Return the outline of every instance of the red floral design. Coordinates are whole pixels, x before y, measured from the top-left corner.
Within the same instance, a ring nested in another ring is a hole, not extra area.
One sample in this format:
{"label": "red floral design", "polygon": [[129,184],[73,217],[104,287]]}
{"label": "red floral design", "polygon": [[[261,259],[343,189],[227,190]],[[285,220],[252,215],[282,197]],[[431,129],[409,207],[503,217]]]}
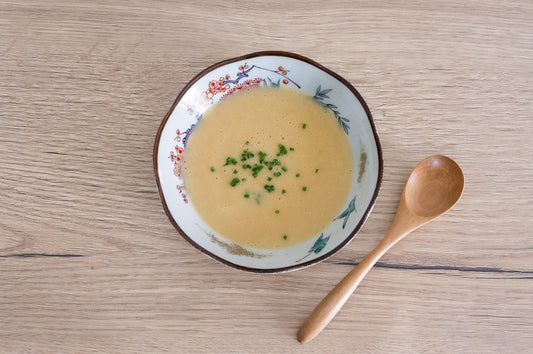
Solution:
{"label": "red floral design", "polygon": [[[267,78],[271,86],[279,86],[280,82],[287,86],[290,82],[298,88],[301,87],[287,76],[288,71],[280,65],[277,69],[270,69],[254,65],[250,66],[245,63],[238,67],[239,72],[237,72],[234,79],[229,73],[216,79],[209,81],[206,90],[202,92],[198,100],[194,104],[186,106],[186,112],[190,115],[195,115],[198,121],[201,117],[201,112],[208,106],[214,103],[214,96],[221,94],[222,98],[244,89],[260,86],[262,83],[266,83]],[[184,156],[185,145],[188,135],[194,125],[185,132],[181,132],[178,128],[174,139],[177,144],[170,153],[169,159],[173,164],[173,173],[182,182],[182,166],[184,161],[183,154]],[[250,74],[252,70],[260,70],[272,73],[277,76],[282,76],[277,81],[273,81],[270,77],[262,78],[258,77],[250,78]],[[183,184],[176,186],[181,197],[185,203],[188,203],[187,193]]]}
{"label": "red floral design", "polygon": [[230,87],[230,86],[226,81],[231,79],[230,75],[226,75],[225,77],[220,77],[219,80],[214,80],[210,81],[208,85],[208,89],[206,91],[202,92],[202,97],[203,99],[208,101],[209,105],[213,103],[213,97],[218,94],[221,93],[226,92]]}
{"label": "red floral design", "polygon": [[282,83],[285,85],[289,85],[290,79],[286,76],[288,72],[283,66],[279,66],[277,70],[273,70],[256,66],[249,67],[246,63],[238,67],[239,72],[236,78],[232,79],[231,75],[227,74],[225,76],[221,76],[218,80],[212,80],[208,83],[208,87],[206,91],[202,92],[201,96],[205,104],[209,105],[214,103],[214,97],[218,94],[222,93],[224,97],[244,88],[249,87],[259,86],[265,79],[257,77],[254,79],[248,79],[239,83],[239,81],[245,77],[248,77],[251,70],[255,68],[272,72],[283,77]]}
{"label": "red floral design", "polygon": [[256,78],[254,79],[250,79],[236,85],[225,93],[222,97],[224,97],[232,94],[237,91],[239,91],[245,88],[250,88],[260,86],[261,82],[265,81],[261,78]]}
{"label": "red floral design", "polygon": [[184,185],[177,185],[176,187],[182,198],[185,203],[188,203],[188,201]]}
{"label": "red floral design", "polygon": [[[176,132],[176,137],[175,139],[178,144],[174,148],[174,150],[170,151],[170,159],[173,164],[173,172],[175,176],[181,179],[181,172],[183,161],[184,148],[183,144],[183,140],[181,136],[185,134],[178,129]],[[188,204],[188,201],[184,185],[178,185],[177,188],[184,202]]]}

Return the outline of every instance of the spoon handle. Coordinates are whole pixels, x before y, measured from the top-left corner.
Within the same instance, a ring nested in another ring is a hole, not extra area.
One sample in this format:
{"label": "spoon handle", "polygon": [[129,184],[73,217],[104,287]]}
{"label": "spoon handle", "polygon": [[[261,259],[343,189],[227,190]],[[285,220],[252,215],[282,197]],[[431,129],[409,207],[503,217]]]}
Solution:
{"label": "spoon handle", "polygon": [[416,216],[411,213],[405,205],[405,191],[402,195],[396,215],[390,228],[378,246],[341,280],[317,306],[304,322],[300,328],[297,336],[299,341],[303,343],[310,341],[315,337],[326,327],[350,297],[362,280],[381,257],[395,244],[412,231],[430,220],[429,218]]}
{"label": "spoon handle", "polygon": [[365,276],[375,264],[392,245],[384,239],[372,252],[341,280],[330,292],[316,307],[303,323],[298,333],[298,340],[303,343],[310,341],[315,337],[326,327],[350,297]]}
{"label": "spoon handle", "polygon": [[397,212],[390,229],[379,245],[334,288],[318,305],[303,323],[298,333],[298,340],[303,343],[310,341],[322,331],[346,302],[362,280],[383,254],[406,235],[419,227],[441,215],[451,208],[460,198],[464,188],[464,176],[460,167],[452,160],[443,156],[436,155],[427,158],[417,165],[411,174],[402,193]]}

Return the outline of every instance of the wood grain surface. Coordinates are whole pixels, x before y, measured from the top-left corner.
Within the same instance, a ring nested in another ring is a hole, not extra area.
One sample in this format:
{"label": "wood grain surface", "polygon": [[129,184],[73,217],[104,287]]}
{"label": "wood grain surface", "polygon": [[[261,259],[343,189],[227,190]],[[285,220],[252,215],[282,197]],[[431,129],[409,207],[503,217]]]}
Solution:
{"label": "wood grain surface", "polygon": [[[528,353],[533,349],[533,97],[533,2],[529,1],[254,1],[132,1],[0,0],[0,352],[119,352],[292,353],[491,352]],[[161,207],[152,167],[152,148],[159,124],[182,87],[198,72],[217,61],[260,50],[287,50],[306,56],[341,74],[360,91],[372,111],[384,152],[384,180],[375,208],[364,228],[346,248],[327,260],[308,269],[277,275],[259,275],[232,269],[202,255],[176,233]],[[404,184],[411,169],[426,156],[440,153],[454,158],[464,170],[466,185],[463,197],[452,211],[408,236],[381,259],[330,325],[313,342],[303,345],[296,341],[297,329],[313,308],[344,275],[379,243],[391,223]]]}

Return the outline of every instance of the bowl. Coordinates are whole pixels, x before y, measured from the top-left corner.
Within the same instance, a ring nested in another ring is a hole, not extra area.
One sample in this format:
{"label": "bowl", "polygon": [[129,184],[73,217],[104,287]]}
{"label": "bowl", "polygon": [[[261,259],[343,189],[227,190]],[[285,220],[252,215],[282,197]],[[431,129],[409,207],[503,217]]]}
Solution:
{"label": "bowl", "polygon": [[[339,75],[310,59],[293,53],[276,51],[254,53],[222,61],[207,68],[194,77],[182,90],[161,123],[155,141],[153,161],[155,175],[163,208],[177,231],[191,244],[206,255],[223,263],[241,270],[265,273],[282,272],[304,268],[324,260],[348,244],[360,230],[373,208],[381,183],[383,166],[380,142],[368,107],[360,94],[350,83]],[[327,227],[307,241],[294,246],[280,249],[256,249],[237,245],[216,232],[199,216],[189,200],[187,189],[180,171],[188,138],[205,111],[214,105],[223,97],[244,89],[262,85],[291,87],[315,97],[326,109],[330,109],[348,136],[354,159],[354,177],[344,205],[340,213]]]}

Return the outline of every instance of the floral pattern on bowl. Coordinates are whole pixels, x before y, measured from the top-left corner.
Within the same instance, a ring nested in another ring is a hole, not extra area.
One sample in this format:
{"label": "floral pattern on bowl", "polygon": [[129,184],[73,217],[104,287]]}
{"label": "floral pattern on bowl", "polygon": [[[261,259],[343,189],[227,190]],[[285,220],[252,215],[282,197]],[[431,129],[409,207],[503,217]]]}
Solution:
{"label": "floral pattern on bowl", "polygon": [[[231,266],[244,270],[260,272],[279,272],[303,268],[323,260],[345,246],[362,227],[373,207],[381,183],[383,164],[379,139],[368,107],[356,89],[343,78],[310,59],[292,53],[282,52],[259,52],[221,62],[206,69],[191,80],[181,92],[163,121],[157,135],[154,150],[154,169],[162,203],[169,218],[180,234],[194,246],[209,256]],[[224,97],[243,89],[257,86],[286,86],[298,89],[308,94],[319,104],[332,111],[340,126],[348,136],[353,153],[356,172],[343,210],[321,233],[298,245],[286,248],[273,250],[254,249],[236,245],[211,229],[198,215],[190,204],[182,176],[183,156],[188,138],[206,110]]]}

